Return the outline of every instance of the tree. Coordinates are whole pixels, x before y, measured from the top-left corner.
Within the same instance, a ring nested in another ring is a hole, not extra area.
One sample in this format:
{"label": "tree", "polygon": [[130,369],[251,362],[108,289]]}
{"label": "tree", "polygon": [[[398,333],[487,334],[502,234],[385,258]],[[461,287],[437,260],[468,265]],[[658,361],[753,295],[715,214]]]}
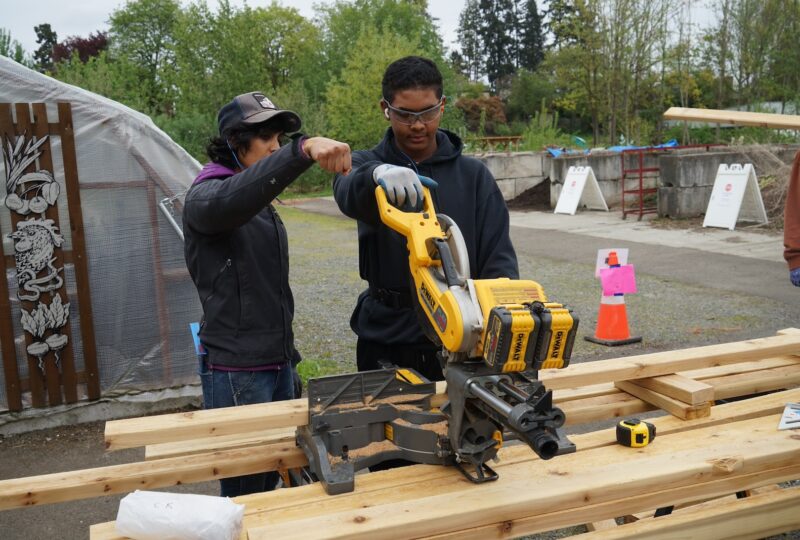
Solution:
{"label": "tree", "polygon": [[77,36],[70,36],[62,42],[56,44],[52,50],[52,61],[56,63],[72,60],[74,54],[81,62],[86,63],[92,57],[98,56],[100,52],[107,49],[108,45],[107,34],[99,31],[94,33],[90,33],[88,37],[84,38]]}
{"label": "tree", "polygon": [[141,84],[140,76],[141,72],[138,66],[132,64],[125,58],[112,59],[108,51],[102,51],[96,56],[91,57],[85,62],[62,62],[53,76],[60,80],[99,94],[124,104],[134,109],[141,111],[147,111],[150,96],[147,92],[147,88]]}
{"label": "tree", "polygon": [[39,72],[46,73],[53,71],[53,49],[57,43],[57,34],[52,29],[50,23],[44,23],[33,27],[36,34],[36,42],[39,47],[33,54],[34,65]]}
{"label": "tree", "polygon": [[171,106],[171,89],[166,81],[166,74],[174,60],[174,33],[180,10],[179,0],[128,0],[123,7],[112,12],[109,19],[110,25],[109,35],[113,57],[126,60],[140,70],[141,84],[147,97],[147,110],[151,112],[167,111]]}
{"label": "tree", "polygon": [[320,53],[322,47],[319,30],[292,8],[284,8],[275,4],[265,8],[235,8],[223,1],[215,14],[202,2],[190,6],[180,15],[175,34],[175,62],[170,73],[170,82],[177,90],[176,107],[179,112],[192,111],[212,115],[233,96],[249,91],[260,90],[268,93],[290,84],[314,99],[324,91]]}
{"label": "tree", "polygon": [[517,66],[528,70],[532,72],[536,70],[544,57],[544,36],[542,32],[541,16],[538,10],[537,2],[534,0],[524,0],[521,12],[521,18],[518,52]]}
{"label": "tree", "polygon": [[551,106],[555,95],[555,86],[546,73],[540,72],[534,73],[525,69],[519,69],[515,75],[511,85],[511,91],[506,102],[506,111],[510,120],[528,121],[540,110],[543,101]]}
{"label": "tree", "polygon": [[465,67],[465,75],[472,80],[477,80],[483,75],[484,57],[480,31],[481,19],[481,14],[478,0],[467,0],[463,9],[459,16],[459,24],[457,32],[461,53]]}
{"label": "tree", "polygon": [[579,31],[578,27],[580,23],[578,11],[574,1],[570,0],[549,0],[548,4],[548,8],[545,12],[547,19],[545,26],[547,33],[551,36],[553,41],[551,47],[557,49],[567,46],[579,43]]}
{"label": "tree", "polygon": [[516,68],[516,64],[518,45],[516,38],[516,31],[518,23],[514,0],[479,0],[479,7],[483,17],[479,30],[483,50],[485,51],[485,71],[490,84],[496,92],[509,75],[513,74]]}
{"label": "tree", "polygon": [[368,148],[374,146],[382,137],[388,125],[379,108],[381,97],[381,83],[386,66],[404,56],[421,53],[418,44],[385,28],[379,30],[371,27],[365,27],[347,58],[345,66],[340,76],[328,86],[327,97],[327,114],[331,137],[347,142],[354,148]]}
{"label": "tree", "polygon": [[785,109],[787,102],[795,102],[795,111],[800,110],[800,69],[800,49],[797,45],[797,37],[800,32],[800,3],[794,2],[787,2],[782,16],[785,20],[784,30],[777,40],[774,54],[770,57],[768,76],[772,85],[772,91],[774,98],[782,103],[781,112]]}
{"label": "tree", "polygon": [[444,48],[433,19],[427,12],[427,0],[336,0],[331,4],[318,5],[320,12],[319,23],[323,33],[323,50],[327,81],[340,75],[348,57],[355,50],[357,42],[365,29],[385,31],[416,44],[417,53],[432,59],[439,64],[444,58]]}
{"label": "tree", "polygon": [[497,134],[498,126],[505,125],[507,121],[503,104],[499,97],[495,96],[483,96],[476,98],[460,98],[455,106],[462,112],[468,129],[481,135],[490,135]]}
{"label": "tree", "polygon": [[29,67],[30,63],[28,60],[27,55],[20,42],[12,38],[10,31],[4,28],[0,28],[0,56],[5,56],[12,59],[21,64]]}

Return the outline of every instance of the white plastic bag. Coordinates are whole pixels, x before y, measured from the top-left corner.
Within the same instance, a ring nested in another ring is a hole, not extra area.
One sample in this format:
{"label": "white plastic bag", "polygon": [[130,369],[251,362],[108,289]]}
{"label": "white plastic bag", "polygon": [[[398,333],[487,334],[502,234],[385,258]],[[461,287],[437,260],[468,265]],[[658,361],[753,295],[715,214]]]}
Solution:
{"label": "white plastic bag", "polygon": [[233,502],[228,498],[200,495],[142,491],[136,491],[121,499],[116,522],[116,529],[118,533],[136,540],[237,540],[240,535],[245,506]]}

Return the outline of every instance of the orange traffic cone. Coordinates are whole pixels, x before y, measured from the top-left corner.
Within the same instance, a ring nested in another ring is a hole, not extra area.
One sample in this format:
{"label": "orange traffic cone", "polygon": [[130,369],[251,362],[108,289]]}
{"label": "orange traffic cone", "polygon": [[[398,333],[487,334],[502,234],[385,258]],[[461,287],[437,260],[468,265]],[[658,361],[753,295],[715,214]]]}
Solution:
{"label": "orange traffic cone", "polygon": [[[624,297],[623,293],[610,296],[602,295],[598,315],[596,330],[594,336],[585,336],[585,340],[607,346],[616,346],[640,342],[643,338],[639,336],[632,337],[629,328]],[[620,266],[616,251],[611,251],[606,262],[611,269]]]}

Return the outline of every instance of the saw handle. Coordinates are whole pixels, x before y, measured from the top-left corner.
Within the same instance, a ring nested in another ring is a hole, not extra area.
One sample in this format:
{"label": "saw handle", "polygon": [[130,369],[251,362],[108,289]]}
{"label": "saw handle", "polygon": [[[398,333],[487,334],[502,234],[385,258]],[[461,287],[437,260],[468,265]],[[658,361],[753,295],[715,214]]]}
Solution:
{"label": "saw handle", "polygon": [[422,211],[418,212],[406,212],[394,206],[389,202],[385,191],[381,186],[377,186],[375,191],[379,214],[383,223],[400,233],[404,232],[391,224],[396,222],[398,226],[403,227],[409,220],[418,219],[421,214],[425,220],[425,215],[435,218],[435,210],[433,205],[432,198],[429,188],[422,186],[423,206]]}
{"label": "saw handle", "polygon": [[438,261],[434,262],[428,249],[428,240],[438,238],[447,238],[438,221],[429,189],[423,185],[423,212],[405,212],[395,207],[389,203],[385,192],[381,186],[375,188],[375,193],[380,219],[385,225],[406,237],[410,258],[415,265],[426,267],[438,265]]}

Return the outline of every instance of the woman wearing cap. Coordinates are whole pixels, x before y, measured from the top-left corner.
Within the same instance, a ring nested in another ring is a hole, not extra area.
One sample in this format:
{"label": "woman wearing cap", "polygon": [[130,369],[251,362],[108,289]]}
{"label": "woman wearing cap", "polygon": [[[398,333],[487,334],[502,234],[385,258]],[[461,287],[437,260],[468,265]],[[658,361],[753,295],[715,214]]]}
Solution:
{"label": "woman wearing cap", "polygon": [[[271,202],[315,162],[328,172],[347,173],[352,165],[348,144],[321,137],[293,136],[290,143],[280,146],[279,137],[300,130],[301,120],[294,112],[280,109],[261,93],[253,92],[238,96],[220,110],[218,116],[219,136],[212,139],[206,150],[211,161],[204,167],[186,195],[183,214],[186,264],[200,296],[203,314],[199,335],[206,353],[201,359],[200,372],[205,408],[217,408],[295,398],[294,368],[301,358],[295,347],[292,328],[293,298],[288,280],[289,268],[287,233]],[[233,496],[275,489],[279,476],[273,472],[221,480],[221,496]]]}

